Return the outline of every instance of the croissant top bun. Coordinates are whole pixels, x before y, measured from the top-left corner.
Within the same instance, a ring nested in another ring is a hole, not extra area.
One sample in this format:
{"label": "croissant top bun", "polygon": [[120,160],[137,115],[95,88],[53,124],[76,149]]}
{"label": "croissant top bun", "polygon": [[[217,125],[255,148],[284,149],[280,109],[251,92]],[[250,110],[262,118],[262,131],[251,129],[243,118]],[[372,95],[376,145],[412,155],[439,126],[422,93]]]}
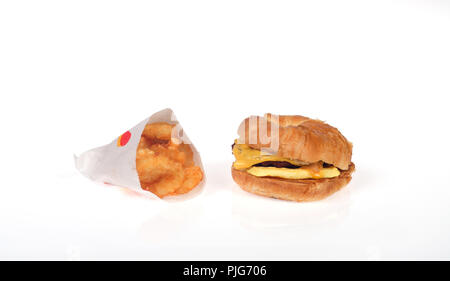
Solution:
{"label": "croissant top bun", "polygon": [[[342,170],[348,170],[351,164],[352,150],[352,143],[347,140],[336,128],[329,125],[322,121],[312,119],[298,115],[291,115],[279,116],[266,113],[264,117],[254,116],[245,119],[240,125],[238,131],[239,137],[238,141],[245,144],[255,149],[269,148],[273,145],[272,130],[278,129],[278,143],[277,148],[273,151],[275,155],[296,160],[307,163],[314,163],[320,161],[333,165]],[[260,141],[265,139],[268,141]]]}

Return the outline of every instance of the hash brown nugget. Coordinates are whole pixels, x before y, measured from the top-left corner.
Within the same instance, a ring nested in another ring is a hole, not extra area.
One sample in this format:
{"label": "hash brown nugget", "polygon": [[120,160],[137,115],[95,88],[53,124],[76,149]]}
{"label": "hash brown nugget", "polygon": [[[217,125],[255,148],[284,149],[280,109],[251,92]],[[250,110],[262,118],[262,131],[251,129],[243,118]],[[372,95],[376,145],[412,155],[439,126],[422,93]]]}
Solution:
{"label": "hash brown nugget", "polygon": [[140,182],[143,189],[151,192],[161,198],[170,195],[175,195],[187,193],[197,186],[203,178],[203,173],[200,167],[196,166],[193,160],[193,152],[189,144],[185,144],[172,135],[176,125],[163,122],[156,122],[158,123],[147,124],[143,131],[136,153],[136,167]]}

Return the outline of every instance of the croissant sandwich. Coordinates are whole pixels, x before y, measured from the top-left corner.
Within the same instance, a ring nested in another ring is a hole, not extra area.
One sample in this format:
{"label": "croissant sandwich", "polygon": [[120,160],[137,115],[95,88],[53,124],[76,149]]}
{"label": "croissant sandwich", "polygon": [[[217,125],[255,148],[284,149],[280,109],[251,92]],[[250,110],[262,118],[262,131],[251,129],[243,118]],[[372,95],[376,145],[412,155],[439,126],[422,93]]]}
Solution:
{"label": "croissant sandwich", "polygon": [[249,192],[264,196],[280,199],[295,201],[313,201],[322,199],[334,193],[350,182],[355,166],[351,161],[352,153],[352,144],[335,128],[319,120],[315,120],[301,116],[282,116],[267,114],[263,117],[252,116],[244,120],[241,124],[238,131],[239,137],[232,146],[232,151],[236,159],[232,166],[232,176],[235,182],[243,189]]}

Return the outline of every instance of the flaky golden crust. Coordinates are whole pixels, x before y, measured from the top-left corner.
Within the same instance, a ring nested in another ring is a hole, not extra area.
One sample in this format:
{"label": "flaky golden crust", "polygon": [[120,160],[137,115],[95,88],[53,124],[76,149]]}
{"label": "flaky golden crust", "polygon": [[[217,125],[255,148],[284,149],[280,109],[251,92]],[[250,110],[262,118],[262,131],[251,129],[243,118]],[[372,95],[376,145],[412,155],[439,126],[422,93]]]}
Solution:
{"label": "flaky golden crust", "polygon": [[349,183],[351,176],[355,168],[355,164],[351,163],[347,171],[342,171],[339,176],[334,178],[320,179],[293,180],[269,177],[257,177],[250,174],[243,170],[239,170],[232,168],[232,176],[235,182],[243,189],[249,192],[263,196],[286,200],[301,202],[306,201],[313,201],[320,200],[331,195]]}
{"label": "flaky golden crust", "polygon": [[351,162],[352,152],[352,144],[335,128],[319,120],[315,120],[301,116],[278,116],[278,126],[275,125],[275,119],[272,114],[267,114],[263,117],[250,117],[244,120],[241,124],[238,131],[239,137],[239,142],[244,143],[255,149],[267,148],[271,146],[271,141],[261,143],[260,139],[264,139],[264,134],[262,131],[260,137],[260,125],[264,123],[267,127],[267,135],[270,136],[273,129],[278,127],[279,137],[279,144],[278,149],[275,154],[278,156],[298,160],[303,162],[312,163],[322,161],[335,166],[342,170],[347,170]]}

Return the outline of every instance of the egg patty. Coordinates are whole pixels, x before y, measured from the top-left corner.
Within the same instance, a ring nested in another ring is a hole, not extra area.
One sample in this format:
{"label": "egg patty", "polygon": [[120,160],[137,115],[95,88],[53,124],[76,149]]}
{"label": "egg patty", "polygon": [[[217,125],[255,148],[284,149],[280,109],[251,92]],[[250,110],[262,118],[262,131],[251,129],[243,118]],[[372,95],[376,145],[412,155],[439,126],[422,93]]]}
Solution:
{"label": "egg patty", "polygon": [[[236,159],[236,160],[233,164],[233,168],[240,170],[244,170],[253,175],[259,177],[275,177],[287,179],[311,179],[332,178],[340,175],[340,170],[333,166],[327,167],[320,166],[318,169],[312,169],[305,167],[305,163],[297,160],[281,157],[265,153],[259,150],[253,149],[245,144],[238,144],[236,141],[233,147],[233,153]],[[287,168],[285,163],[282,167],[276,167],[275,162],[287,163]],[[270,166],[260,165],[265,162],[266,163],[270,163]]]}

